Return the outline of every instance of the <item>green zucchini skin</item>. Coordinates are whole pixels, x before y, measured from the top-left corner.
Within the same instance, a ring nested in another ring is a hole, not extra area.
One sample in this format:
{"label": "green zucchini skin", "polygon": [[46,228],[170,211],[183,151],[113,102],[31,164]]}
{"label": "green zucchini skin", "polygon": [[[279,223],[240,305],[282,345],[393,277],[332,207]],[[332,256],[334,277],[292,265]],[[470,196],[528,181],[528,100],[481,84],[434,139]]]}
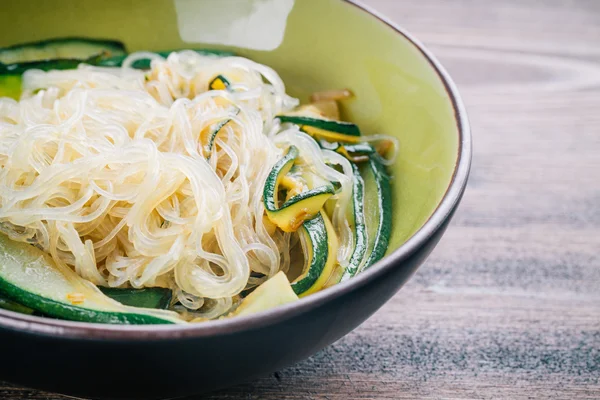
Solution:
{"label": "green zucchini skin", "polygon": [[[32,42],[10,46],[0,49],[0,75],[19,75],[30,69],[40,69],[46,71],[54,69],[74,69],[81,63],[96,64],[106,57],[120,56],[126,53],[124,45],[119,41],[78,38],[59,38],[36,42]],[[57,56],[60,52],[64,53]]]}
{"label": "green zucchini skin", "polygon": [[[121,42],[115,41],[80,38],[61,38],[37,42],[33,42],[16,45],[0,49],[0,97],[10,97],[16,99],[20,97],[22,80],[21,75],[29,69],[39,69],[45,71],[75,69],[82,63],[97,65],[105,58],[111,56],[122,57],[125,53],[125,47]],[[57,53],[62,53],[60,57],[56,57]]]}
{"label": "green zucchini skin", "polygon": [[[162,288],[125,289],[115,288],[99,287],[100,290],[107,296],[125,305],[134,307],[164,309],[168,309],[172,298],[172,292],[170,289]],[[35,314],[36,311],[6,298],[0,296],[0,308],[25,314]]]}
{"label": "green zucchini skin", "polygon": [[[228,79],[222,75],[218,75],[210,81],[209,85],[208,85],[210,90],[222,90],[227,89],[230,85],[230,83]],[[223,88],[219,88],[217,87],[219,82],[225,87]]]}
{"label": "green zucchini skin", "polygon": [[286,232],[292,232],[297,230],[305,221],[313,218],[320,210],[328,198],[332,196],[335,191],[334,186],[330,183],[305,191],[289,199],[279,207],[277,199],[280,178],[289,172],[299,154],[298,149],[294,146],[290,146],[286,155],[274,165],[265,182],[263,193],[263,203],[269,219],[280,228]]}
{"label": "green zucchini skin", "polygon": [[363,270],[368,268],[384,256],[389,244],[392,224],[392,199],[390,179],[385,167],[376,157],[371,156],[366,164],[366,166],[373,177],[378,195],[378,207],[379,211],[378,226],[372,249],[369,255],[361,269]]}
{"label": "green zucchini skin", "polygon": [[103,323],[110,324],[138,324],[142,325],[151,324],[172,324],[173,322],[152,316],[132,313],[118,313],[98,311],[75,306],[49,299],[36,294],[27,292],[1,278],[0,279],[0,291],[7,297],[24,306],[40,312],[45,315],[62,319],[85,322]]}
{"label": "green zucchini skin", "polygon": [[354,136],[360,136],[361,134],[357,125],[352,123],[332,120],[322,119],[304,116],[290,115],[278,115],[277,118],[283,123],[291,123],[299,125],[301,129],[305,125],[314,127],[328,131]]}
{"label": "green zucchini skin", "polygon": [[292,288],[298,296],[303,293],[313,286],[322,273],[326,265],[329,251],[327,230],[323,218],[320,213],[312,219],[304,222],[301,228],[304,235],[306,235],[306,244],[311,247],[312,256],[305,267],[304,276],[291,283]]}
{"label": "green zucchini skin", "polygon": [[340,282],[344,281],[352,277],[358,272],[366,253],[367,249],[367,243],[368,239],[366,230],[364,210],[364,181],[356,164],[351,162],[353,173],[352,211],[355,237],[355,246],[351,257],[349,263],[341,277]]}
{"label": "green zucchini skin", "polygon": [[0,64],[0,97],[10,97],[15,99],[19,98],[21,94],[22,78],[22,74],[26,71],[32,69],[39,69],[44,71],[55,70],[64,70],[77,68],[79,64],[84,63],[93,65],[101,60],[102,55],[95,55],[86,60],[70,59],[61,59],[20,63],[5,65]]}
{"label": "green zucchini skin", "polygon": [[119,302],[124,305],[143,308],[168,309],[171,303],[172,297],[172,290],[165,288],[144,288],[140,289],[128,288],[112,288],[99,286],[98,288],[107,296]]}
{"label": "green zucchini skin", "polygon": [[[97,65],[101,66],[114,67],[118,67],[122,66],[123,61],[129,55],[119,55],[121,56],[112,57],[101,60]],[[213,49],[194,49],[195,52],[201,55],[210,55],[220,57],[235,56],[235,53],[228,51],[219,50]],[[151,59],[141,59],[132,63],[131,67],[135,69],[140,69],[145,70],[150,69]],[[159,51],[155,53],[165,58],[169,56],[172,52],[180,50],[169,50],[167,51]]]}
{"label": "green zucchini skin", "polygon": [[[204,154],[209,161],[212,154],[212,150],[214,146],[216,138],[219,133],[224,126],[231,121],[231,118],[227,118],[214,124],[210,127],[210,131],[207,145],[203,146],[203,150]],[[233,110],[236,116],[240,111],[240,109],[232,105]]]}
{"label": "green zucchini skin", "polygon": [[295,159],[298,157],[299,153],[298,149],[294,146],[290,146],[286,155],[275,163],[265,182],[265,185],[263,191],[263,199],[265,208],[270,211],[278,211],[277,205],[275,202],[276,192],[278,188],[278,177],[285,169],[289,170],[293,164]]}
{"label": "green zucchini skin", "polygon": [[35,313],[35,310],[25,306],[3,297],[0,297],[0,308],[3,309],[16,312],[23,314],[32,315]]}
{"label": "green zucchini skin", "polygon": [[[53,59],[59,59],[70,58],[83,60],[95,55],[105,52],[113,56],[125,54],[126,50],[122,42],[114,40],[109,40],[79,37],[64,37],[32,42],[22,43],[0,48],[0,64],[7,65],[18,63],[45,61]],[[66,57],[56,57],[56,51],[64,51],[67,47],[80,46],[80,49],[70,49],[66,51],[71,53]],[[22,54],[28,52],[28,55]]]}
{"label": "green zucchini skin", "polygon": [[[93,285],[79,277],[76,273],[67,268],[60,269],[47,254],[29,244],[13,241],[4,235],[0,233],[0,294],[16,303],[34,310],[46,316],[69,320],[98,323],[119,324],[170,324],[183,322],[175,314],[160,310],[151,310],[129,307],[114,302],[95,290]],[[69,301],[67,294],[81,293],[84,297],[83,302],[79,304]]]}

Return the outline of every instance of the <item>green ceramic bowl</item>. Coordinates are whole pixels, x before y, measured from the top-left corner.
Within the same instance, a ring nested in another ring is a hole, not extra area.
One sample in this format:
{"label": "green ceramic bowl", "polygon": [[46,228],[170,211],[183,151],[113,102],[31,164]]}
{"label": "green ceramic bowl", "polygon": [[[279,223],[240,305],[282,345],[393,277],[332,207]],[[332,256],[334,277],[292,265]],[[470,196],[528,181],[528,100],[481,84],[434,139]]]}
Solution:
{"label": "green ceramic bowl", "polygon": [[280,73],[291,94],[305,101],[310,92],[348,86],[357,96],[342,109],[345,117],[359,124],[364,132],[394,134],[401,142],[399,161],[389,169],[393,177],[394,215],[391,243],[385,258],[357,277],[291,304],[251,316],[180,327],[107,326],[38,318],[0,310],[0,350],[4,357],[0,367],[0,379],[62,393],[105,398],[164,398],[209,391],[273,371],[309,356],[355,328],[393,295],[425,259],[440,238],[462,196],[468,176],[471,156],[471,140],[466,113],[453,82],[433,56],[413,37],[375,13],[351,1],[333,0],[163,0],[106,0],[102,2],[23,0],[2,5],[0,46],[64,36],[82,36],[122,40],[130,51],[190,48],[224,48],[269,65]]}

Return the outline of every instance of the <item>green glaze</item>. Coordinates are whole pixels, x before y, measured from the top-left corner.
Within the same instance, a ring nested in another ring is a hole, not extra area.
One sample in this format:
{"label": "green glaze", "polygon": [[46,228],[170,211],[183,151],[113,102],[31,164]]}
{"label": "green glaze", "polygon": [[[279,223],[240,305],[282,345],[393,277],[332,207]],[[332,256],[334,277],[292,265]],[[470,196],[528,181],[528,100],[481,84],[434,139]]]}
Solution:
{"label": "green glaze", "polygon": [[[0,26],[11,26],[0,37],[0,46],[63,36],[81,36],[122,40],[129,51],[187,48],[217,48],[229,50],[270,66],[280,74],[290,94],[306,102],[311,92],[330,89],[349,88],[356,97],[342,102],[342,117],[359,125],[363,134],[384,133],[396,136],[400,142],[399,160],[388,170],[391,174],[394,217],[388,252],[400,246],[418,230],[433,213],[449,186],[457,160],[459,135],[452,104],[441,79],[428,61],[411,42],[393,29],[349,3],[339,0],[296,0],[286,23],[284,40],[274,51],[260,51],[196,42],[184,42],[179,31],[175,2],[155,0],[84,2],[73,0],[58,0],[50,2],[23,0],[5,5],[0,16]],[[221,20],[231,22],[231,15],[223,15]],[[214,0],[198,0],[197,3],[209,3]],[[123,23],[122,15],[127,15],[127,23]]]}
{"label": "green glaze", "polygon": [[16,312],[23,314],[33,315],[36,311],[28,307],[24,306],[9,299],[0,296],[0,308],[3,309]]}

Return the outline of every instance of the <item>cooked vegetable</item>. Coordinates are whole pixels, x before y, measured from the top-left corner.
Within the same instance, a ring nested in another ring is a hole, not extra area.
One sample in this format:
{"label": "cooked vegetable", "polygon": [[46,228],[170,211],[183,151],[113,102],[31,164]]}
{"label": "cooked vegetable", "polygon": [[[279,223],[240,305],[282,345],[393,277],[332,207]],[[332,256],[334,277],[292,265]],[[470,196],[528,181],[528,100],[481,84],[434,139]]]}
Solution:
{"label": "cooked vegetable", "polygon": [[[317,132],[321,137],[326,135],[318,132],[325,131],[331,133],[353,136],[360,136],[361,134],[358,126],[352,123],[332,120],[311,117],[300,115],[278,115],[277,118],[279,118],[282,123],[291,123],[299,125],[300,129],[310,134],[313,132]],[[354,139],[352,140],[360,141],[360,139]]]}
{"label": "cooked vegetable", "polygon": [[18,99],[21,93],[21,74],[30,69],[40,69],[45,71],[56,70],[74,69],[81,63],[96,64],[106,57],[125,55],[125,49],[122,43],[115,41],[75,38],[62,38],[13,46],[0,49],[0,97],[4,96]]}
{"label": "cooked vegetable", "polygon": [[[20,73],[25,70],[32,68],[34,64],[47,61],[67,60],[71,61],[75,60],[83,62],[99,55],[106,57],[120,56],[125,54],[125,48],[121,42],[108,40],[100,40],[88,38],[61,38],[21,44],[0,49],[0,67],[7,67],[13,73]],[[50,69],[62,69],[53,67]]]}
{"label": "cooked vegetable", "polygon": [[287,277],[284,273],[280,271],[257,288],[245,298],[230,316],[235,316],[246,315],[270,309],[280,305],[286,304],[295,301],[298,297],[291,287]]}
{"label": "cooked vegetable", "polygon": [[[235,55],[235,53],[227,51],[212,49],[194,49],[193,51],[201,55],[214,56],[220,57],[233,56]],[[127,56],[128,55],[120,55],[114,57],[106,58],[101,61],[97,64],[101,66],[116,67],[120,67]],[[149,58],[143,58],[133,62],[131,66],[132,68],[145,70],[150,69],[151,61]],[[167,51],[159,51],[155,53],[164,58],[168,57],[174,50],[169,50]]]}
{"label": "cooked vegetable", "polygon": [[28,307],[26,307],[20,304],[8,299],[0,296],[0,308],[3,309],[20,313],[25,314],[31,315],[35,313],[35,310],[32,309]]}
{"label": "cooked vegetable", "polygon": [[[222,128],[226,126],[231,120],[231,118],[227,118],[219,121],[209,126],[201,132],[200,137],[200,143],[204,144],[202,148],[204,156],[208,159],[210,159],[217,135],[221,132]],[[236,115],[239,113],[240,109],[234,106],[230,106],[228,110],[228,114]]]}
{"label": "cooked vegetable", "polygon": [[367,161],[369,159],[369,155],[373,154],[375,150],[372,146],[366,143],[348,144],[341,144],[337,142],[332,143],[325,140],[320,140],[319,143],[322,148],[334,151],[344,156],[348,159],[354,163],[359,163]]}
{"label": "cooked vegetable", "polygon": [[[351,96],[348,90],[315,93],[312,104],[302,105],[286,94],[284,83],[273,69],[241,57],[222,57],[233,53],[208,50],[127,54],[114,43],[102,47],[100,42],[71,44],[72,53],[65,53],[65,42],[55,41],[30,51],[26,46],[10,48],[14,63],[0,65],[0,93],[21,98],[17,101],[0,100],[0,188],[0,230],[11,238],[0,236],[0,295],[0,305],[44,316],[91,322],[143,324],[194,322],[256,312],[306,296],[361,272],[384,254],[391,224],[389,179],[382,164],[391,163],[394,140],[384,135],[362,136],[357,125],[341,121],[338,100]],[[31,67],[40,70],[20,74]]]}
{"label": "cooked vegetable", "polygon": [[355,247],[348,265],[340,277],[340,281],[344,281],[355,275],[358,271],[363,263],[367,249],[368,238],[366,230],[365,211],[364,212],[365,205],[364,200],[365,196],[364,185],[364,181],[357,165],[352,164],[353,172],[353,187],[352,204],[349,210],[351,217],[348,219],[353,222],[353,227]]}
{"label": "cooked vegetable", "polygon": [[88,281],[83,279],[70,269],[55,264],[49,255],[30,245],[12,241],[6,236],[0,233],[0,293],[13,301],[49,316],[77,321],[119,324],[157,324],[182,323],[175,312],[144,309],[125,306],[107,297]]}
{"label": "cooked vegetable", "polygon": [[331,184],[318,187],[299,194],[292,197],[279,207],[279,201],[278,194],[280,185],[285,176],[290,170],[299,153],[295,146],[290,146],[286,155],[278,162],[273,167],[265,183],[263,194],[263,200],[267,215],[270,221],[276,225],[285,232],[294,232],[301,226],[303,222],[312,218],[319,212],[325,203],[334,193],[334,189]]}
{"label": "cooked vegetable", "polygon": [[305,222],[302,226],[301,233],[301,242],[307,257],[304,262],[304,267],[301,275],[291,283],[294,292],[301,297],[305,296],[320,290],[327,282],[330,276],[333,272],[337,262],[337,257],[338,243],[337,236],[329,219],[325,213],[322,212],[314,218]]}
{"label": "cooked vegetable", "polygon": [[133,288],[121,288],[99,287],[102,293],[124,305],[135,307],[161,309],[168,309],[171,303],[172,295],[172,289],[153,287],[137,289]]}
{"label": "cooked vegetable", "polygon": [[383,257],[387,249],[391,232],[392,214],[390,178],[386,171],[384,166],[375,158],[371,157],[368,162],[361,166],[360,169],[364,182],[364,188],[365,218],[367,229],[367,235],[369,239],[366,257],[358,272],[367,268]]}
{"label": "cooked vegetable", "polygon": [[225,77],[221,75],[217,75],[209,84],[209,89],[212,90],[223,90],[227,89],[230,85],[230,82]]}

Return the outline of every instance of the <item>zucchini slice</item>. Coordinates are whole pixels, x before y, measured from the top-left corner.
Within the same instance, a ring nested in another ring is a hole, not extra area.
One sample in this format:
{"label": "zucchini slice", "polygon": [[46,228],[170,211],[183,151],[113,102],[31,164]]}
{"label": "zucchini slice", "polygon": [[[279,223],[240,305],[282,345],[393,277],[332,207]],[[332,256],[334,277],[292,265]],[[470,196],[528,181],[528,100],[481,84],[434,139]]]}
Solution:
{"label": "zucchini slice", "polygon": [[241,303],[228,317],[234,316],[245,315],[267,310],[278,306],[298,300],[297,294],[293,291],[287,276],[281,271],[280,271],[258,287],[247,296],[244,299]]}
{"label": "zucchini slice", "polygon": [[14,301],[48,316],[64,319],[88,322],[118,324],[164,324],[183,323],[176,313],[163,310],[155,310],[125,306],[104,295],[91,283],[83,279],[70,269],[56,265],[50,257],[40,250],[28,244],[10,240],[7,236],[0,234],[0,293]]}
{"label": "zucchini slice", "polygon": [[288,200],[280,207],[278,206],[279,202],[278,195],[280,185],[285,176],[290,170],[299,154],[298,150],[295,146],[291,146],[285,156],[275,164],[266,180],[263,192],[263,200],[267,216],[270,221],[286,232],[295,232],[305,221],[314,217],[322,208],[325,203],[334,193],[333,185],[324,185],[311,190],[306,191],[292,197]]}
{"label": "zucchini slice", "polygon": [[332,143],[325,140],[319,140],[319,143],[322,148],[325,149],[334,151],[342,155],[354,163],[359,163],[363,162],[368,161],[370,155],[376,151],[372,146],[367,143],[347,144],[341,144],[337,142]]}
{"label": "zucchini slice", "polygon": [[278,115],[277,118],[279,118],[282,123],[291,123],[299,125],[300,129],[310,134],[310,131],[317,130],[340,134],[346,136],[360,136],[361,134],[357,125],[353,123],[333,120],[316,118],[302,115]]}
{"label": "zucchini slice", "polygon": [[364,181],[356,164],[351,163],[353,170],[353,182],[352,207],[349,207],[349,220],[353,229],[355,242],[355,246],[348,265],[341,276],[339,281],[344,281],[354,276],[360,268],[367,250],[367,243],[368,239],[366,229],[364,209],[364,188]]}
{"label": "zucchini slice", "polygon": [[[225,125],[227,125],[231,121],[230,117],[222,120],[211,125],[203,130],[200,135],[200,143],[207,143],[202,146],[202,152],[206,159],[210,161],[210,159],[217,135]],[[231,109],[236,115],[239,113],[240,109],[232,105]]]}
{"label": "zucchini slice", "polygon": [[364,260],[361,266],[357,272],[366,269],[383,257],[387,249],[391,232],[392,216],[391,204],[392,200],[390,182],[390,178],[386,171],[385,167],[374,157],[370,157],[369,161],[363,164],[359,167],[364,183],[364,208],[366,229],[368,240],[368,245]]}
{"label": "zucchini slice", "polygon": [[225,90],[230,86],[230,82],[222,75],[217,75],[209,84],[209,90]]}
{"label": "zucchini slice", "polygon": [[[210,55],[220,57],[234,56],[235,53],[227,51],[212,49],[194,49],[195,52],[201,55]],[[101,66],[114,67],[120,67],[127,55],[122,55],[118,56],[104,59],[97,64]],[[132,63],[131,67],[135,69],[141,69],[143,70],[150,69],[151,63],[151,59],[139,59]],[[173,51],[179,51],[177,50],[170,50],[166,51],[159,51],[155,53],[165,58],[169,56]]]}
{"label": "zucchini slice", "polygon": [[[119,41],[93,39],[87,38],[74,38],[61,38],[15,45],[0,49],[0,63],[5,66],[18,65],[24,70],[34,68],[27,64],[32,64],[52,60],[76,60],[82,62],[96,56],[101,55],[108,57],[116,56],[125,54],[125,46]],[[10,70],[15,71],[14,67]]]}
{"label": "zucchini slice", "polygon": [[172,290],[158,287],[137,289],[133,288],[120,288],[100,287],[99,285],[100,292],[124,305],[128,306],[146,308],[162,309],[166,310],[170,305],[172,298]]}
{"label": "zucchini slice", "polygon": [[95,65],[99,63],[106,57],[110,57],[114,55],[121,56],[126,53],[122,43],[115,41],[75,38],[63,38],[17,45],[0,49],[0,97],[10,97],[18,100],[21,94],[22,73],[30,69],[40,69],[46,71],[56,69],[60,70],[77,68],[80,63],[85,63]]}
{"label": "zucchini slice", "polygon": [[35,310],[25,306],[3,297],[0,297],[0,308],[3,309],[16,312],[23,314],[31,315],[35,313]]}
{"label": "zucchini slice", "polygon": [[308,257],[304,262],[304,266],[302,274],[292,282],[291,286],[295,293],[302,297],[318,291],[326,285],[337,264],[337,253],[339,245],[336,233],[328,217],[324,212],[320,212],[316,217],[304,223],[300,232],[302,246],[307,246],[306,250]]}

